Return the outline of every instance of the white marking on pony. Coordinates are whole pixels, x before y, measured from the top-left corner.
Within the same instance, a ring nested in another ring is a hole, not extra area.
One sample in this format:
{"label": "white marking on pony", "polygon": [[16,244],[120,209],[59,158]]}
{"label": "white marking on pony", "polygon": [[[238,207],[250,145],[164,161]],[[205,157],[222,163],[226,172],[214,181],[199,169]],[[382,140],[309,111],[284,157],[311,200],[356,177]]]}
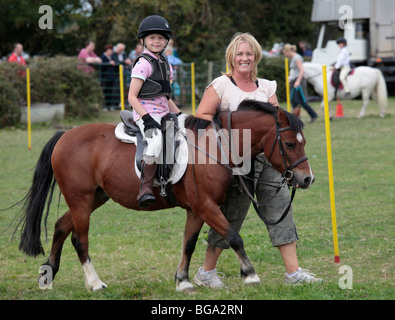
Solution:
{"label": "white marking on pony", "polygon": [[194,289],[194,285],[193,287],[192,283],[187,280],[185,280],[176,285],[176,291],[178,292],[189,291],[193,291]]}
{"label": "white marking on pony", "polygon": [[303,142],[303,138],[300,132],[298,133],[297,133],[296,137],[299,142],[302,143]]}
{"label": "white marking on pony", "polygon": [[107,285],[102,282],[99,278],[97,274],[91,261],[87,260],[82,266],[84,272],[85,278],[85,284],[86,288],[90,291],[94,291],[102,289],[107,288]]}
{"label": "white marking on pony", "polygon": [[249,285],[256,285],[260,284],[260,279],[258,275],[256,274],[252,274],[254,275],[248,275],[248,276],[244,278],[244,284]]}
{"label": "white marking on pony", "polygon": [[312,184],[315,178],[310,165],[308,162],[310,174],[311,178],[309,187],[311,184]]}

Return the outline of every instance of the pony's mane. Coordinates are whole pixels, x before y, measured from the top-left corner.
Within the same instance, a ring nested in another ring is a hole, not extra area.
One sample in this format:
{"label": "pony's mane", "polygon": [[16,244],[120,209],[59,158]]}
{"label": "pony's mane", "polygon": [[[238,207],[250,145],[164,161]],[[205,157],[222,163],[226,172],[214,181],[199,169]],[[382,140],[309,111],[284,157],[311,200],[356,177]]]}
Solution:
{"label": "pony's mane", "polygon": [[[206,129],[212,122],[208,120],[196,117],[192,115],[191,115],[186,118],[185,123],[185,127],[189,129],[194,130],[197,134],[199,129]],[[219,126],[221,128],[222,128],[222,124],[219,115],[219,107],[216,112],[213,116],[213,122]]]}
{"label": "pony's mane", "polygon": [[268,113],[273,115],[277,114],[278,110],[275,106],[268,102],[267,103],[248,99],[242,101],[239,105],[237,109],[237,111],[259,111]]}
{"label": "pony's mane", "polygon": [[265,112],[276,116],[279,108],[285,114],[288,121],[292,130],[296,132],[300,132],[304,127],[304,123],[295,115],[281,108],[276,107],[272,104],[268,102],[263,102],[247,99],[241,102],[237,110],[238,111],[254,111]]}
{"label": "pony's mane", "polygon": [[211,121],[193,116],[192,114],[185,119],[185,128],[193,130],[197,133],[199,129],[206,129],[211,123]]}
{"label": "pony's mane", "polygon": [[[264,112],[276,116],[280,108],[285,115],[289,123],[292,130],[296,132],[300,132],[304,126],[303,122],[295,115],[281,108],[275,106],[267,102],[263,102],[247,99],[241,102],[236,111],[253,111]],[[185,121],[185,127],[189,129],[195,130],[197,133],[199,129],[206,129],[211,123],[211,121],[195,117],[191,115]],[[221,129],[222,127],[221,121],[219,116],[220,112],[219,107],[213,117],[213,122],[217,124]]]}

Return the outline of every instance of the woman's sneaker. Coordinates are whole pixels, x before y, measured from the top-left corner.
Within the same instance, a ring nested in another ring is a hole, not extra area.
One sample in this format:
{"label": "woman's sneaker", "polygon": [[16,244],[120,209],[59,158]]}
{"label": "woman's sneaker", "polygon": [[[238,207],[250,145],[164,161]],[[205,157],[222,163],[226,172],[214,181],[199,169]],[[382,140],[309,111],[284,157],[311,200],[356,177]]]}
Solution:
{"label": "woman's sneaker", "polygon": [[299,267],[298,270],[290,275],[287,273],[285,274],[285,278],[284,280],[286,284],[296,285],[307,284],[317,283],[321,283],[324,281],[320,278],[315,277],[316,275],[310,272],[306,269],[303,269]]}
{"label": "woman's sneaker", "polygon": [[224,274],[219,272],[217,273],[216,269],[209,271],[204,271],[202,267],[200,267],[197,273],[194,278],[194,282],[199,286],[201,286],[218,289],[225,287],[223,283],[220,278],[224,278]]}

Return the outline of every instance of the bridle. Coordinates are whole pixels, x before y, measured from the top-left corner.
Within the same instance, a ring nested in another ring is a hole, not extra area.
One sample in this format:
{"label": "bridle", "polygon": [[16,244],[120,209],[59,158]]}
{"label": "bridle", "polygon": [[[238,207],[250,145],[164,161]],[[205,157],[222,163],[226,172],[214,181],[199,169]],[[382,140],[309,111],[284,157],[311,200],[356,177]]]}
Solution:
{"label": "bridle", "polygon": [[[281,137],[281,132],[293,130],[290,126],[281,128],[276,114],[273,114],[276,124],[276,136],[273,143],[269,157],[267,158],[269,162],[274,152],[276,144],[278,144],[285,170],[282,175],[283,179],[280,184],[276,186],[271,183],[260,181],[257,182],[273,187],[277,189],[272,198],[262,204],[258,203],[253,194],[249,190],[244,181],[243,176],[239,175],[236,176],[239,184],[246,193],[252,202],[256,212],[263,222],[267,225],[274,225],[280,223],[287,215],[291,207],[296,191],[296,187],[293,183],[294,175],[291,170],[308,159],[307,155],[293,162],[292,162],[284,147]],[[277,221],[273,222],[268,221],[260,212],[259,207],[261,207],[273,200],[286,183],[287,184],[292,187],[292,193],[290,201],[287,207],[280,218]],[[231,130],[231,122],[232,112],[229,112],[227,122],[229,137],[229,145],[232,151],[233,150]],[[244,178],[251,179],[247,175]]]}
{"label": "bridle", "polygon": [[[268,158],[269,162],[271,158],[276,145],[276,142],[278,142],[279,149],[282,159],[285,170],[283,174],[281,175],[286,178],[290,183],[294,176],[292,170],[293,169],[297,166],[303,162],[308,160],[308,156],[305,156],[292,163],[292,162],[285,149],[281,138],[281,132],[287,131],[292,129],[290,126],[282,128],[280,128],[280,125],[278,119],[276,115],[274,115],[274,116],[276,123],[276,137],[273,143],[270,154]],[[289,165],[287,163],[288,161]]]}
{"label": "bridle", "polygon": [[[266,225],[274,225],[279,223],[285,218],[289,211],[296,192],[296,187],[292,184],[294,176],[292,169],[309,159],[305,156],[292,163],[292,162],[284,147],[281,137],[281,132],[293,130],[290,126],[281,128],[276,114],[273,114],[276,124],[276,136],[273,143],[269,157],[266,159],[270,160],[273,154],[276,144],[278,144],[285,170],[283,174],[282,173],[283,179],[280,183],[274,182],[257,181],[257,182],[277,189],[272,198],[262,204],[258,203],[254,196],[246,185],[244,179],[256,181],[248,176],[235,175],[239,185],[240,191],[244,190],[253,204],[258,215]],[[293,188],[290,202],[280,218],[275,222],[269,222],[260,212],[259,207],[261,207],[272,201],[279,192],[286,184],[290,185]],[[232,129],[232,112],[228,113],[227,123],[228,131],[228,144],[231,151],[231,157],[233,154],[233,150]],[[231,166],[223,163],[196,145],[185,136],[186,142],[199,151],[202,152],[218,163],[224,166],[229,170],[234,170]],[[220,148],[221,154],[224,152],[220,141],[216,123],[213,120],[212,125],[217,141],[218,147]]]}

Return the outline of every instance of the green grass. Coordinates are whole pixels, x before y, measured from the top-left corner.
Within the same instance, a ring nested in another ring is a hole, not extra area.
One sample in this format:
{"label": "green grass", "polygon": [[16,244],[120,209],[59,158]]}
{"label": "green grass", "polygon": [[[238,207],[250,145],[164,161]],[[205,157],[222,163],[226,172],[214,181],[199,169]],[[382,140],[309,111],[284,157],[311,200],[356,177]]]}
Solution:
{"label": "green grass", "polygon": [[[300,239],[297,250],[300,266],[309,269],[325,280],[323,285],[292,287],[284,285],[283,278],[285,270],[278,250],[272,247],[265,227],[251,208],[241,231],[247,253],[262,281],[259,287],[245,287],[239,275],[239,263],[233,251],[227,249],[220,257],[218,271],[225,273],[226,290],[217,291],[198,287],[195,294],[176,293],[173,279],[178,262],[186,214],[178,208],[155,212],[136,212],[123,208],[111,200],[91,215],[90,240],[90,255],[100,278],[109,286],[106,290],[92,294],[85,289],[82,270],[69,236],[64,245],[60,268],[51,290],[41,290],[37,284],[38,270],[47,257],[30,258],[18,251],[19,232],[11,239],[15,224],[10,227],[18,208],[0,212],[0,300],[11,299],[36,299],[41,300],[64,299],[195,299],[203,300],[240,299],[282,299],[291,300],[312,299],[325,300],[394,299],[394,278],[395,199],[394,170],[395,143],[394,139],[395,99],[391,97],[386,118],[381,119],[377,108],[373,102],[367,111],[367,115],[362,121],[355,118],[361,106],[361,101],[343,102],[345,119],[337,119],[331,122],[333,165],[339,247],[341,264],[334,263],[325,136],[324,116],[318,104],[312,104],[320,116],[316,123],[306,126],[304,132],[307,140],[306,151],[317,180],[309,190],[298,190],[294,203],[294,215]],[[57,129],[53,126],[33,126],[32,151],[27,149],[27,131],[20,129],[0,130],[0,208],[7,208],[22,199],[30,186],[34,167],[43,146]],[[68,208],[61,198],[59,213],[55,196],[48,222],[49,241],[43,240],[46,256],[49,252],[54,223]],[[190,273],[191,278],[204,260],[205,244],[208,228],[204,226],[191,262]],[[353,289],[339,289],[339,269],[340,265],[349,265],[353,271]],[[102,113],[94,122],[118,122],[118,112]],[[64,121],[56,126],[80,125],[84,121],[72,122]],[[308,115],[302,110],[302,119],[308,122]]]}

